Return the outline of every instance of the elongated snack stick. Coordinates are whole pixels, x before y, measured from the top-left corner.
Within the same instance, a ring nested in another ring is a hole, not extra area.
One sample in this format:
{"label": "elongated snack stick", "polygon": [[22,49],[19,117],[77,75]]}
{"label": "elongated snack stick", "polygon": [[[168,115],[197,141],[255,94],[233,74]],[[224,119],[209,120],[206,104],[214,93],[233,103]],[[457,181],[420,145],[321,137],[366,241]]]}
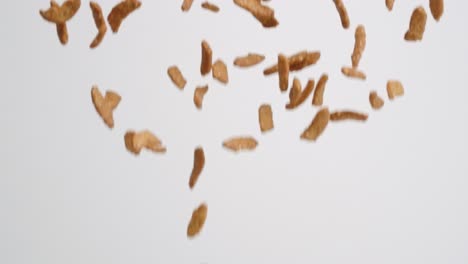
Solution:
{"label": "elongated snack stick", "polygon": [[61,43],[61,44],[66,45],[68,42],[68,32],[66,23],[57,23],[56,26],[57,34]]}
{"label": "elongated snack stick", "polygon": [[196,107],[201,110],[203,105],[203,100],[205,95],[208,91],[208,85],[204,85],[206,86],[198,87],[196,88],[194,94],[194,98],[193,100]]}
{"label": "elongated snack stick", "polygon": [[186,81],[181,72],[177,66],[170,66],[167,71],[168,75],[174,84],[181,90],[185,89]]}
{"label": "elongated snack stick", "polygon": [[302,86],[300,81],[298,78],[294,78],[293,81],[292,87],[291,87],[289,95],[290,103],[293,103],[297,101],[302,91]]}
{"label": "elongated snack stick", "polygon": [[207,41],[202,41],[201,48],[202,46],[202,57],[200,69],[202,77],[203,76],[207,75],[211,71],[212,67],[212,54],[213,56],[212,50],[210,46]]}
{"label": "elongated snack stick", "polygon": [[265,132],[272,130],[274,127],[273,115],[271,106],[268,104],[264,104],[260,106],[258,111],[259,113],[259,119],[260,129],[262,133]]}
{"label": "elongated snack stick", "polygon": [[198,208],[193,211],[190,221],[187,228],[187,237],[192,238],[199,234],[203,228],[204,225],[207,217],[208,209],[206,204],[202,203]]}
{"label": "elongated snack stick", "polygon": [[361,59],[366,46],[366,33],[365,29],[363,25],[359,25],[356,29],[355,34],[355,44],[353,52],[351,57],[352,61],[352,64],[353,68],[357,68]]}
{"label": "elongated snack stick", "polygon": [[92,11],[94,21],[96,26],[98,30],[98,32],[96,36],[90,45],[90,48],[96,48],[102,41],[107,31],[107,27],[106,22],[104,18],[102,10],[98,3],[90,1],[90,7]]}
{"label": "elongated snack stick", "polygon": [[163,146],[161,141],[154,134],[147,130],[139,132],[131,131],[131,130],[126,133],[124,137],[126,149],[135,155],[139,155],[142,149],[144,148],[157,153],[165,153],[167,148]]}
{"label": "elongated snack stick", "polygon": [[212,72],[213,78],[219,81],[224,84],[227,84],[229,80],[227,67],[225,63],[221,60],[217,60],[212,66]]}
{"label": "elongated snack stick", "polygon": [[386,5],[389,11],[392,11],[394,5],[394,1],[396,0],[385,0]]}
{"label": "elongated snack stick", "polygon": [[116,33],[118,32],[122,22],[126,17],[141,6],[141,2],[137,0],[124,0],[121,2],[113,7],[107,18],[109,24],[113,32]]}
{"label": "elongated snack stick", "polygon": [[430,0],[430,7],[431,13],[433,17],[436,21],[439,21],[444,11],[444,0]]}
{"label": "elongated snack stick", "polygon": [[314,95],[312,101],[312,105],[317,106],[322,106],[323,104],[323,99],[326,86],[326,84],[328,81],[328,76],[327,74],[323,74],[320,78],[318,82],[317,87],[315,90]]}
{"label": "elongated snack stick", "polygon": [[363,121],[367,121],[368,117],[368,115],[366,114],[353,111],[346,110],[344,111],[337,111],[330,114],[330,120],[335,122],[338,121],[350,120]]}
{"label": "elongated snack stick", "polygon": [[193,189],[198,180],[199,177],[204,167],[205,163],[205,156],[203,148],[199,147],[195,149],[194,154],[194,162],[193,167],[189,181],[189,185],[190,189]]}
{"label": "elongated snack stick", "polygon": [[220,9],[219,8],[217,5],[207,2],[203,2],[201,6],[202,6],[202,8],[209,10],[216,13],[219,12]]}
{"label": "elongated snack stick", "polygon": [[279,86],[281,91],[283,92],[287,91],[289,84],[289,69],[290,71],[288,58],[282,54],[278,54],[278,61],[279,81]]}
{"label": "elongated snack stick", "polygon": [[260,54],[250,53],[249,53],[245,56],[241,57],[237,57],[234,61],[234,65],[240,67],[250,67],[258,64],[262,62],[265,58],[265,56]]}
{"label": "elongated snack stick", "polygon": [[[320,52],[318,51],[306,52],[308,51],[302,51],[293,55],[288,58],[290,71],[298,71],[308,66],[313,65],[317,63],[321,56]],[[269,67],[264,70],[264,75],[270,75],[278,72],[278,64],[276,64]]]}
{"label": "elongated snack stick", "polygon": [[389,80],[387,83],[387,93],[390,100],[392,100],[396,98],[404,95],[404,88],[401,82],[396,80]]}
{"label": "elongated snack stick", "polygon": [[244,137],[237,137],[231,138],[223,142],[223,146],[228,149],[235,152],[244,151],[250,151],[255,149],[258,145],[258,144],[257,140],[252,137],[246,136]]}
{"label": "elongated snack stick", "polygon": [[384,105],[384,100],[378,95],[376,91],[371,91],[369,95],[369,100],[372,108],[376,110],[381,109]]}
{"label": "elongated snack stick", "polygon": [[194,0],[183,0],[182,6],[181,7],[182,11],[186,12],[189,11],[190,7],[191,8],[193,1]]}
{"label": "elongated snack stick", "polygon": [[261,1],[255,0],[234,0],[234,3],[240,7],[251,13],[265,28],[275,27],[279,24],[275,17],[274,12],[274,10],[269,7],[262,4]]}
{"label": "elongated snack stick", "polygon": [[355,78],[359,79],[366,80],[366,75],[364,72],[360,71],[356,68],[348,67],[342,67],[342,69],[341,70],[344,75],[351,78]]}
{"label": "elongated snack stick", "polygon": [[405,34],[404,39],[408,41],[419,41],[423,39],[423,35],[424,35],[427,18],[427,15],[424,8],[425,7],[419,6],[413,12],[411,17],[408,31]]}
{"label": "elongated snack stick", "polygon": [[47,10],[40,10],[40,15],[46,20],[50,22],[58,24],[62,24],[66,22],[72,18],[76,14],[79,9],[81,5],[81,0],[66,0],[60,7],[55,1],[51,1],[50,8]]}
{"label": "elongated snack stick", "polygon": [[342,1],[343,0],[333,0],[335,4],[337,10],[339,14],[342,26],[344,29],[348,29],[350,25],[350,22],[348,14],[345,6]]}
{"label": "elongated snack stick", "polygon": [[286,109],[292,109],[296,108],[302,104],[309,96],[313,91],[315,87],[315,81],[312,79],[310,79],[307,84],[303,91],[300,94],[297,99],[293,102],[291,102],[286,105]]}
{"label": "elongated snack stick", "polygon": [[110,128],[113,128],[114,126],[113,112],[120,102],[122,97],[113,91],[107,91],[104,97],[99,90],[97,86],[92,86],[91,93],[92,101],[96,110],[103,120],[106,125]]}
{"label": "elongated snack stick", "polygon": [[318,112],[309,126],[305,130],[301,135],[301,139],[313,141],[316,141],[324,131],[326,128],[329,122],[330,118],[330,114],[328,108],[324,108],[319,111]]}

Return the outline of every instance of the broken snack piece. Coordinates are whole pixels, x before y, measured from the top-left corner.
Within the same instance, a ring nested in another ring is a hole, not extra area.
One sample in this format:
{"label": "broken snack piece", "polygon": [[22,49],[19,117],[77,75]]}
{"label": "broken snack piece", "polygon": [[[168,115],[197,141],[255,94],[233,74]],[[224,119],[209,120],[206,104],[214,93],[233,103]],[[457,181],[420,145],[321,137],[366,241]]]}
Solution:
{"label": "broken snack piece", "polygon": [[368,115],[366,114],[353,111],[346,110],[344,111],[337,111],[330,114],[330,120],[333,121],[341,121],[348,120],[365,121],[368,119]]}
{"label": "broken snack piece", "polygon": [[424,33],[427,19],[427,15],[424,8],[425,7],[419,6],[413,12],[411,17],[408,31],[405,33],[404,38],[407,41],[421,41],[423,38]]}
{"label": "broken snack piece", "polygon": [[342,1],[343,0],[333,0],[334,3],[339,14],[342,26],[345,29],[349,28],[350,24],[350,20],[345,6]]}
{"label": "broken snack piece", "polygon": [[58,24],[62,24],[66,22],[72,18],[76,14],[79,9],[81,5],[81,0],[66,0],[63,4],[59,6],[54,0],[52,0],[50,6],[49,10],[40,10],[40,15],[46,20],[50,22]]}
{"label": "broken snack piece", "polygon": [[317,88],[315,90],[314,95],[312,101],[312,105],[317,106],[322,106],[323,104],[323,99],[326,86],[326,84],[328,81],[328,75],[326,74],[322,74],[317,84]]}
{"label": "broken snack piece", "polygon": [[177,66],[170,66],[167,71],[168,75],[174,84],[181,90],[183,90],[184,89],[186,84],[186,80]]}
{"label": "broken snack piece", "polygon": [[[306,51],[302,51],[293,55],[288,58],[289,66],[289,70],[292,71],[298,71],[308,66],[316,64],[320,58],[321,55],[319,51],[314,51],[310,52]],[[269,67],[264,70],[264,75],[270,75],[278,72],[278,64],[276,64]]]}
{"label": "broken snack piece", "polygon": [[396,98],[404,95],[404,88],[401,82],[396,80],[389,80],[387,83],[387,93],[390,100],[392,100]]}
{"label": "broken snack piece", "polygon": [[213,78],[219,81],[224,84],[227,84],[229,80],[227,67],[225,63],[221,60],[217,60],[212,66],[212,72]]}
{"label": "broken snack piece", "polygon": [[302,86],[300,81],[298,78],[294,78],[293,81],[292,87],[291,87],[289,95],[290,103],[293,103],[298,100],[299,97],[302,91]]}
{"label": "broken snack piece", "polygon": [[324,108],[317,112],[317,113],[311,123],[300,136],[301,139],[312,141],[316,141],[324,131],[326,128],[329,122],[330,118],[330,114],[328,108]]}
{"label": "broken snack piece", "polygon": [[194,154],[194,162],[193,167],[189,181],[189,185],[190,189],[193,189],[198,180],[199,177],[204,167],[205,163],[205,156],[204,151],[202,147],[199,147],[195,149]]}
{"label": "broken snack piece", "polygon": [[122,22],[128,15],[137,9],[141,6],[141,2],[137,0],[124,0],[121,2],[113,7],[107,18],[109,24],[113,32],[116,33],[118,32]]}
{"label": "broken snack piece", "polygon": [[113,112],[120,102],[122,97],[115,92],[111,91],[107,91],[104,97],[99,90],[97,86],[92,86],[91,93],[92,101],[96,110],[103,120],[106,125],[110,128],[113,128],[114,126]]}
{"label": "broken snack piece", "polygon": [[[309,96],[313,91],[315,87],[315,81],[312,79],[310,79],[306,85],[306,87],[300,93],[294,101],[289,101],[291,102],[286,105],[286,109],[292,109],[296,108],[302,104]],[[294,81],[293,83],[293,88],[294,86]]]}
{"label": "broken snack piece", "polygon": [[369,95],[369,100],[372,108],[376,110],[381,109],[384,105],[384,100],[378,95],[376,91],[371,91]]}
{"label": "broken snack piece", "polygon": [[265,132],[272,130],[274,128],[273,115],[271,106],[268,104],[262,104],[259,108],[258,112],[259,116],[259,119],[260,129],[262,133]]}
{"label": "broken snack piece", "polygon": [[283,92],[287,91],[289,84],[289,69],[290,71],[288,58],[282,54],[278,54],[278,62],[279,82],[279,86],[281,91]]}
{"label": "broken snack piece", "polygon": [[98,30],[98,32],[94,39],[90,45],[90,48],[96,48],[102,41],[107,31],[107,27],[106,22],[104,18],[102,10],[98,3],[90,1],[90,7],[92,11],[94,21],[96,26]]}
{"label": "broken snack piece", "polygon": [[258,145],[258,144],[257,140],[252,137],[246,136],[242,137],[237,137],[231,138],[223,142],[223,146],[228,149],[235,152],[244,151],[254,150]]}
{"label": "broken snack piece", "polygon": [[348,67],[342,67],[342,69],[341,70],[344,75],[351,78],[355,78],[359,79],[366,80],[366,75],[364,72],[360,71],[356,68]]}
{"label": "broken snack piece", "polygon": [[143,148],[150,150],[157,153],[165,153],[167,148],[163,146],[162,143],[154,134],[147,130],[139,132],[131,131],[131,130],[126,133],[124,137],[126,149],[135,155],[139,155]]}
{"label": "broken snack piece", "polygon": [[202,56],[200,70],[202,76],[204,76],[211,72],[212,66],[212,50],[210,46],[207,42],[203,40],[201,45],[202,49]]}
{"label": "broken snack piece", "polygon": [[181,7],[182,11],[186,12],[189,11],[189,10],[191,7],[193,3],[193,0],[183,0],[182,6]]}
{"label": "broken snack piece", "polygon": [[203,228],[204,225],[206,220],[208,211],[206,203],[202,203],[198,208],[193,211],[190,221],[187,228],[187,237],[192,238],[199,234]]}
{"label": "broken snack piece", "polygon": [[208,91],[208,85],[204,85],[206,86],[197,87],[195,90],[194,95],[194,100],[193,98],[194,103],[197,108],[198,109],[202,109],[203,104],[203,100],[205,95]]}
{"label": "broken snack piece", "polygon": [[202,8],[209,10],[216,13],[219,12],[220,9],[219,8],[217,5],[207,2],[203,2],[201,6],[202,6]]}
{"label": "broken snack piece", "polygon": [[356,29],[355,34],[355,44],[353,52],[351,57],[353,69],[358,67],[364,51],[366,46],[366,33],[365,29],[363,25],[359,25]]}
{"label": "broken snack piece", "polygon": [[234,3],[240,7],[251,13],[265,28],[275,27],[279,24],[275,17],[273,9],[265,5],[263,5],[261,1],[255,0],[234,0]]}
{"label": "broken snack piece", "polygon": [[240,67],[250,67],[258,64],[262,62],[265,58],[265,56],[263,55],[252,53],[248,53],[248,54],[242,57],[237,57],[234,61],[234,65]]}

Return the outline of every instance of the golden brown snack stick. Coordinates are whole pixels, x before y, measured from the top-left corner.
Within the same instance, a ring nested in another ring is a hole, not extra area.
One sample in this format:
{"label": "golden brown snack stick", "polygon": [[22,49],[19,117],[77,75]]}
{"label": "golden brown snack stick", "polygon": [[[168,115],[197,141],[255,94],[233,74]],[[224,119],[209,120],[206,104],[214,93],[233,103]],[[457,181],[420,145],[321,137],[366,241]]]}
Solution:
{"label": "golden brown snack stick", "polygon": [[405,34],[404,39],[408,41],[418,41],[422,40],[425,30],[426,23],[427,19],[427,15],[424,8],[425,7],[419,6],[413,12],[411,17],[408,31]]}
{"label": "golden brown snack stick", "polygon": [[430,7],[431,13],[433,17],[436,21],[439,21],[444,11],[444,0],[430,0]]}
{"label": "golden brown snack stick", "polygon": [[181,7],[182,11],[186,12],[189,11],[190,7],[191,8],[193,1],[194,0],[183,0],[182,6]]}
{"label": "golden brown snack stick", "polygon": [[66,22],[72,18],[77,12],[79,9],[81,5],[81,1],[79,0],[67,0],[69,1],[65,1],[60,7],[55,1],[51,1],[50,8],[47,10],[40,10],[40,15],[46,20],[57,24],[61,24]]}
{"label": "golden brown snack stick", "polygon": [[345,29],[349,28],[350,24],[350,22],[348,14],[345,6],[342,1],[343,0],[333,0],[335,4],[337,10],[339,14],[342,25],[344,29]]}
{"label": "golden brown snack stick", "polygon": [[366,46],[366,33],[365,29],[363,25],[359,25],[356,29],[355,34],[355,44],[353,52],[351,57],[352,63],[353,68],[357,68],[361,59]]}
{"label": "golden brown snack stick", "polygon": [[234,3],[240,7],[251,13],[263,26],[267,28],[271,27],[275,27],[279,24],[275,17],[274,12],[274,10],[267,6],[263,5],[260,1],[256,0],[234,0]]}
{"label": "golden brown snack stick", "polygon": [[175,85],[181,90],[183,90],[184,89],[186,84],[186,80],[177,66],[172,66],[168,68],[167,73],[170,78]]}
{"label": "golden brown snack stick", "polygon": [[219,8],[217,5],[207,2],[203,2],[201,6],[202,6],[202,8],[209,10],[216,13],[219,12],[220,9]]}
{"label": "golden brown snack stick", "polygon": [[219,81],[224,84],[227,84],[229,80],[227,67],[225,63],[221,60],[218,59],[212,66],[212,72],[213,78]]}
{"label": "golden brown snack stick", "polygon": [[61,43],[61,44],[66,45],[68,41],[68,32],[66,23],[57,23],[56,26],[57,34]]}
{"label": "golden brown snack stick", "polygon": [[223,142],[223,146],[228,149],[235,152],[244,151],[254,150],[258,145],[258,144],[257,140],[252,137],[245,136],[243,137],[236,137],[228,139],[227,140]]}
{"label": "golden brown snack stick", "polygon": [[187,237],[192,238],[199,234],[203,228],[204,225],[206,220],[208,211],[206,203],[202,203],[198,208],[193,211],[190,222],[189,223],[187,229]]}
{"label": "golden brown snack stick", "polygon": [[208,85],[204,85],[206,86],[198,87],[196,88],[194,94],[194,98],[193,100],[196,107],[201,110],[203,105],[203,100],[205,95],[208,91]]}
{"label": "golden brown snack stick", "polygon": [[368,115],[364,113],[361,113],[353,111],[346,110],[344,111],[337,111],[330,114],[330,120],[335,122],[337,121],[352,120],[361,121],[365,121],[368,119]]}
{"label": "golden brown snack stick", "polygon": [[253,66],[262,62],[265,58],[265,56],[263,55],[253,53],[249,53],[245,56],[241,57],[237,57],[234,61],[234,65],[240,67],[248,67]]}
{"label": "golden brown snack stick", "polygon": [[96,26],[98,30],[98,32],[96,36],[90,45],[90,48],[96,48],[102,41],[107,31],[107,27],[105,19],[103,15],[102,10],[98,3],[90,1],[90,7],[92,11],[94,21]]}
{"label": "golden brown snack stick", "polygon": [[386,4],[387,7],[389,11],[392,11],[394,4],[394,0],[385,0]]}
{"label": "golden brown snack stick", "polygon": [[[304,51],[299,52],[293,55],[288,58],[290,71],[298,71],[306,67],[317,63],[320,58],[321,55],[319,51],[314,51],[310,52]],[[264,70],[264,75],[270,75],[275,73],[278,72],[278,64],[276,64],[269,67]]]}
{"label": "golden brown snack stick", "polygon": [[303,91],[302,91],[297,99],[293,102],[291,102],[286,105],[286,109],[293,109],[301,105],[309,96],[313,91],[315,86],[315,81],[312,79],[310,79],[307,84]]}
{"label": "golden brown snack stick", "polygon": [[107,18],[107,19],[112,31],[115,33],[117,33],[120,27],[123,20],[130,14],[141,6],[141,2],[137,0],[124,0],[121,2],[113,7]]}
{"label": "golden brown snack stick", "polygon": [[360,71],[356,68],[348,67],[342,67],[342,69],[341,70],[344,75],[351,78],[355,78],[359,79],[366,80],[366,75],[364,72]]}
{"label": "golden brown snack stick", "polygon": [[396,80],[389,80],[387,83],[387,93],[390,100],[392,100],[396,98],[404,95],[404,88],[401,82]]}
{"label": "golden brown snack stick", "polygon": [[278,54],[278,61],[279,81],[279,86],[281,91],[283,92],[287,91],[289,84],[289,62],[287,57],[282,54]]}
{"label": "golden brown snack stick", "polygon": [[113,128],[114,126],[113,112],[120,102],[122,97],[115,92],[111,91],[107,91],[104,97],[102,95],[97,86],[92,86],[91,93],[92,101],[96,110],[103,120],[106,125],[110,128]]}
{"label": "golden brown snack stick", "polygon": [[272,130],[274,127],[273,115],[271,106],[268,104],[264,104],[260,106],[258,111],[259,115],[259,119],[260,129],[262,133],[265,132]]}
{"label": "golden brown snack stick", "polygon": [[328,108],[324,108],[317,112],[317,113],[310,125],[306,128],[304,132],[302,133],[300,138],[305,140],[316,141],[324,131],[329,123],[330,115]]}
{"label": "golden brown snack stick", "polygon": [[193,189],[198,180],[199,177],[204,167],[205,163],[205,156],[204,151],[202,147],[199,147],[195,149],[194,154],[194,162],[193,167],[189,181],[189,185],[190,189]]}
{"label": "golden brown snack stick", "polygon": [[163,146],[161,141],[154,134],[147,130],[139,132],[131,131],[131,130],[126,133],[124,137],[126,149],[135,155],[139,155],[143,148],[150,150],[157,153],[165,153],[167,148]]}
{"label": "golden brown snack stick", "polygon": [[323,99],[327,81],[328,81],[328,76],[327,74],[323,74],[320,78],[318,82],[317,87],[315,90],[314,95],[312,101],[312,105],[317,106],[322,106],[323,104]]}
{"label": "golden brown snack stick", "polygon": [[381,109],[384,105],[384,100],[378,95],[376,91],[371,91],[369,95],[369,100],[372,108],[376,110]]}
{"label": "golden brown snack stick", "polygon": [[204,76],[211,72],[212,66],[212,54],[213,56],[212,50],[209,44],[204,40],[203,40],[201,45],[202,47],[202,57],[200,69],[201,73]]}
{"label": "golden brown snack stick", "polygon": [[302,91],[302,86],[300,81],[298,78],[294,78],[293,81],[292,87],[291,87],[289,95],[290,103],[293,103],[297,101]]}

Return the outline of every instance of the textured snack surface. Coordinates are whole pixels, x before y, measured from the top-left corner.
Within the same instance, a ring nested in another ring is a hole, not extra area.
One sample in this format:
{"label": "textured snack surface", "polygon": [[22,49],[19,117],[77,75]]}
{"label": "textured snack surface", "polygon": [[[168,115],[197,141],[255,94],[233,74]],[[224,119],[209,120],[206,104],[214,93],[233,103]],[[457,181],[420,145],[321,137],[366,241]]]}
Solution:
{"label": "textured snack surface", "polygon": [[249,53],[246,55],[241,57],[237,57],[234,61],[234,65],[240,67],[250,67],[258,64],[262,62],[265,58],[265,56],[260,54],[253,53]]}
{"label": "textured snack surface", "polygon": [[401,82],[396,80],[391,80],[387,82],[387,93],[390,100],[392,100],[396,98],[404,95],[404,88]]}
{"label": "textured snack surface", "polygon": [[302,134],[300,138],[306,140],[315,141],[319,138],[326,128],[329,122],[330,118],[330,114],[328,108],[324,108],[317,112],[317,113],[311,123],[305,130]]}
{"label": "textured snack surface", "polygon": [[261,132],[266,132],[271,130],[274,128],[273,115],[271,106],[268,104],[264,104],[260,106],[258,111],[259,113],[259,120],[260,128]]}
{"label": "textured snack surface", "polygon": [[320,78],[318,82],[317,87],[315,90],[312,101],[312,105],[317,106],[322,106],[323,104],[323,99],[327,82],[328,82],[328,76],[327,74],[323,74]]}
{"label": "textured snack surface", "polygon": [[42,10],[40,11],[40,15],[47,21],[59,24],[64,23],[71,19],[78,11],[81,5],[81,1],[79,0],[69,0],[65,2],[60,6],[53,0],[52,0],[49,9],[44,11]]}
{"label": "textured snack surface", "polygon": [[194,154],[194,162],[193,167],[189,181],[189,185],[190,189],[193,189],[198,180],[201,173],[205,165],[205,156],[203,148],[199,147],[195,149]]}
{"label": "textured snack surface", "polygon": [[237,137],[231,138],[223,142],[223,146],[226,148],[235,152],[253,150],[258,146],[258,144],[257,140],[252,137],[247,137],[243,136],[245,137]]}
{"label": "textured snack surface", "polygon": [[212,50],[210,46],[207,41],[202,41],[201,48],[202,46],[202,56],[200,70],[202,76],[206,75],[211,72],[212,66],[212,58],[213,54]]}
{"label": "textured snack surface", "polygon": [[376,91],[371,91],[369,95],[369,100],[372,108],[376,110],[381,109],[384,105],[384,100],[378,95]]}
{"label": "textured snack surface", "polygon": [[335,4],[337,10],[339,14],[342,26],[345,29],[349,28],[350,24],[350,20],[345,6],[342,0],[333,0]]}
{"label": "textured snack surface", "polygon": [[109,128],[113,128],[114,126],[113,112],[120,102],[122,97],[115,92],[111,91],[107,91],[104,97],[102,95],[97,86],[92,86],[91,93],[92,101],[96,110],[101,117],[105,123]]}
{"label": "textured snack surface", "polygon": [[201,6],[205,9],[209,10],[216,13],[217,11],[218,13],[220,9],[219,8],[217,5],[207,2],[203,2]]}
{"label": "textured snack surface", "polygon": [[143,148],[150,150],[157,153],[166,153],[166,148],[162,144],[159,138],[157,138],[154,134],[147,130],[139,132],[132,131],[130,130],[125,134],[124,139],[127,150],[138,156]]}
{"label": "textured snack surface", "polygon": [[186,81],[183,75],[180,70],[177,66],[172,66],[168,68],[167,73],[170,78],[175,85],[180,89],[182,90],[185,88],[186,82]]}
{"label": "textured snack surface", "polygon": [[408,41],[419,41],[423,39],[423,35],[424,35],[427,18],[427,15],[425,9],[421,6],[416,8],[413,12],[411,17],[408,31],[405,34],[404,39]]}
{"label": "textured snack surface", "polygon": [[355,44],[353,52],[351,57],[352,61],[352,64],[353,68],[357,68],[359,64],[366,46],[366,33],[365,29],[363,25],[359,25],[356,29],[355,34]]}
{"label": "textured snack surface", "polygon": [[226,64],[221,60],[217,60],[212,66],[212,70],[213,78],[219,81],[224,84],[227,84],[229,81],[228,72]]}
{"label": "textured snack surface", "polygon": [[356,120],[357,121],[365,121],[368,119],[368,115],[366,114],[348,110],[343,110],[345,111],[336,111],[330,114],[330,120],[333,121]]}
{"label": "textured snack surface", "polygon": [[90,1],[90,7],[92,11],[94,21],[96,26],[98,30],[98,32],[94,39],[90,45],[90,48],[96,48],[102,41],[107,31],[107,27],[105,19],[103,15],[102,10],[98,3]]}
{"label": "textured snack surface", "polygon": [[195,105],[197,109],[201,110],[203,106],[203,100],[205,95],[208,91],[208,85],[204,85],[206,86],[201,86],[196,88],[194,92],[194,96],[193,100]]}
{"label": "textured snack surface", "polygon": [[141,2],[137,0],[124,0],[121,2],[113,7],[107,18],[109,24],[113,32],[116,33],[118,32],[122,22],[128,15],[137,9],[141,6]]}
{"label": "textured snack surface", "polygon": [[207,217],[208,210],[207,205],[203,202],[198,208],[193,211],[190,221],[187,228],[187,237],[192,238],[199,234],[203,228],[204,225]]}

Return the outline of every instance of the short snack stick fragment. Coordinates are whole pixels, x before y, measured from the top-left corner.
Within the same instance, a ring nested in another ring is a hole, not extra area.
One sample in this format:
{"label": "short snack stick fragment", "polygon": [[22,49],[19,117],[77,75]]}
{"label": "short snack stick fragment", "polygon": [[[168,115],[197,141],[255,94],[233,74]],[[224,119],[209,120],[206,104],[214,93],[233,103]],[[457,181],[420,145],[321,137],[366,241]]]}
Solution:
{"label": "short snack stick fragment", "polygon": [[186,12],[189,11],[189,10],[191,7],[193,3],[193,0],[183,0],[182,6],[181,7],[182,11]]}
{"label": "short snack stick fragment", "polygon": [[322,106],[323,104],[323,99],[327,81],[328,83],[328,76],[327,74],[323,74],[320,78],[316,87],[312,101],[312,105],[317,106]]}
{"label": "short snack stick fragment", "polygon": [[225,63],[221,60],[217,60],[213,65],[212,68],[212,72],[213,78],[219,81],[224,84],[227,84],[229,80],[227,67]]}
{"label": "short snack stick fragment", "polygon": [[96,36],[90,45],[90,48],[96,48],[102,41],[107,31],[107,27],[106,22],[104,18],[102,10],[98,3],[90,1],[90,7],[92,11],[94,21],[96,26],[98,30],[98,32]]}
{"label": "short snack stick fragment", "polygon": [[76,14],[79,9],[81,5],[81,0],[67,0],[60,6],[53,0],[52,0],[49,9],[45,11],[40,10],[40,15],[46,20],[50,22],[58,24],[62,24],[66,22],[72,18]]}
{"label": "short snack stick fragment", "polygon": [[194,162],[193,167],[189,181],[189,185],[190,189],[193,189],[198,180],[199,177],[204,167],[205,163],[205,156],[203,148],[199,147],[195,149],[194,154]]}
{"label": "short snack stick fragment", "polygon": [[234,0],[234,3],[240,7],[251,13],[265,28],[275,27],[279,24],[275,17],[274,12],[274,10],[269,7],[262,4],[261,1],[255,0]]}
{"label": "short snack stick fragment", "polygon": [[342,1],[343,0],[333,0],[335,4],[337,10],[339,14],[342,26],[345,29],[349,28],[350,24],[350,20],[345,6]]}
{"label": "short snack stick fragment", "polygon": [[411,17],[408,31],[405,34],[404,39],[408,41],[419,41],[423,39],[423,35],[424,35],[427,18],[427,15],[424,8],[425,7],[419,6],[413,12]]}
{"label": "short snack stick fragment", "polygon": [[317,113],[312,122],[305,130],[301,135],[301,139],[313,141],[316,141],[320,136],[328,125],[330,118],[330,114],[328,108],[323,108]]}
{"label": "short snack stick fragment", "polygon": [[141,2],[137,0],[124,0],[121,2],[113,7],[107,18],[109,24],[113,32],[116,33],[118,32],[122,22],[128,15],[137,9],[141,6]]}
{"label": "short snack stick fragment", "polygon": [[[298,71],[308,66],[313,65],[317,63],[321,56],[321,53],[318,51],[306,52],[308,51],[302,51],[293,55],[288,58],[290,71]],[[270,75],[278,72],[278,64],[269,67],[264,70],[264,75]]]}
{"label": "short snack stick fragment", "polygon": [[264,104],[262,105],[261,105],[258,111],[259,113],[259,120],[260,128],[261,132],[266,132],[271,130],[274,128],[273,115],[271,106],[268,104]]}
{"label": "short snack stick fragment", "polygon": [[[310,79],[306,85],[306,87],[302,90],[300,94],[296,100],[292,101],[286,105],[286,109],[293,109],[299,106],[303,103],[305,102],[305,101],[310,95],[313,91],[315,87],[315,81],[312,79]],[[293,84],[294,86],[294,81]]]}
{"label": "short snack stick fragment", "polygon": [[355,44],[353,52],[351,57],[352,61],[352,64],[353,68],[357,68],[361,59],[366,46],[366,33],[365,29],[363,25],[359,25],[356,29],[355,34]]}
{"label": "short snack stick fragment", "polygon": [[99,90],[97,86],[92,86],[91,93],[92,101],[96,110],[103,120],[106,125],[110,128],[114,127],[113,111],[117,107],[121,100],[121,96],[115,92],[111,91],[107,91],[104,97]]}
{"label": "short snack stick fragment", "polygon": [[202,6],[202,8],[209,10],[216,13],[219,12],[220,9],[219,8],[217,5],[207,2],[203,2],[201,6]]}
{"label": "short snack stick fragment", "polygon": [[144,148],[157,153],[166,153],[166,148],[162,144],[162,143],[154,134],[147,130],[139,132],[131,131],[127,132],[124,137],[125,143],[127,150],[136,155],[139,155],[142,149]]}
{"label": "short snack stick fragment", "polygon": [[444,11],[444,0],[430,0],[430,7],[431,13],[433,17],[436,21],[439,21]]}
{"label": "short snack stick fragment", "polygon": [[234,61],[234,65],[240,67],[250,67],[258,64],[262,62],[265,58],[265,56],[263,55],[253,53],[249,53],[245,56],[241,57],[237,57]]}
{"label": "short snack stick fragment", "polygon": [[381,109],[384,105],[384,100],[378,95],[376,91],[371,91],[369,95],[369,100],[372,108],[376,110]]}
{"label": "short snack stick fragment", "polygon": [[213,56],[212,50],[210,46],[207,41],[202,41],[201,48],[202,46],[202,57],[200,69],[201,75],[205,76],[206,75],[211,72],[212,66],[212,54]]}
{"label": "short snack stick fragment", "polygon": [[394,0],[385,0],[386,5],[388,10],[391,11],[392,11],[394,4]]}
{"label": "short snack stick fragment", "polygon": [[355,78],[359,79],[366,80],[366,75],[364,72],[360,71],[356,68],[348,67],[342,67],[342,69],[341,70],[344,75],[351,78]]}
{"label": "short snack stick fragment", "polygon": [[289,95],[290,102],[293,103],[297,101],[302,91],[302,86],[300,81],[298,78],[294,78],[293,81],[292,87],[291,87]]}
{"label": "short snack stick fragment", "polygon": [[56,26],[57,34],[62,45],[66,45],[68,42],[68,31],[66,23],[57,23]]}
{"label": "short snack stick fragment", "polygon": [[390,100],[392,100],[396,98],[404,95],[404,88],[401,82],[396,80],[391,80],[387,82],[387,93]]}
{"label": "short snack stick fragment", "polygon": [[257,140],[252,137],[235,137],[227,140],[223,142],[223,146],[228,149],[235,152],[244,151],[254,150],[258,145],[258,144]]}
{"label": "short snack stick fragment", "polygon": [[167,71],[168,75],[172,81],[178,88],[182,90],[184,89],[186,84],[186,80],[177,66],[170,66]]}
{"label": "short snack stick fragment", "polygon": [[289,66],[289,62],[287,57],[282,54],[279,54],[278,57],[278,61],[279,81],[279,85],[280,89],[282,92],[287,91],[289,84],[289,70],[290,70]]}
{"label": "short snack stick fragment", "polygon": [[335,122],[337,121],[352,120],[361,121],[365,121],[368,119],[368,115],[366,114],[353,111],[349,111],[345,110],[347,111],[337,111],[330,114],[330,120]]}
{"label": "short snack stick fragment", "polygon": [[203,105],[203,100],[205,95],[208,91],[208,86],[206,85],[207,86],[198,87],[195,89],[194,96],[194,100],[193,98],[194,103],[197,108],[198,109],[202,109]]}
{"label": "short snack stick fragment", "polygon": [[187,237],[192,238],[199,234],[203,228],[204,225],[206,220],[208,211],[206,203],[202,203],[198,208],[193,211],[190,221],[187,228]]}

